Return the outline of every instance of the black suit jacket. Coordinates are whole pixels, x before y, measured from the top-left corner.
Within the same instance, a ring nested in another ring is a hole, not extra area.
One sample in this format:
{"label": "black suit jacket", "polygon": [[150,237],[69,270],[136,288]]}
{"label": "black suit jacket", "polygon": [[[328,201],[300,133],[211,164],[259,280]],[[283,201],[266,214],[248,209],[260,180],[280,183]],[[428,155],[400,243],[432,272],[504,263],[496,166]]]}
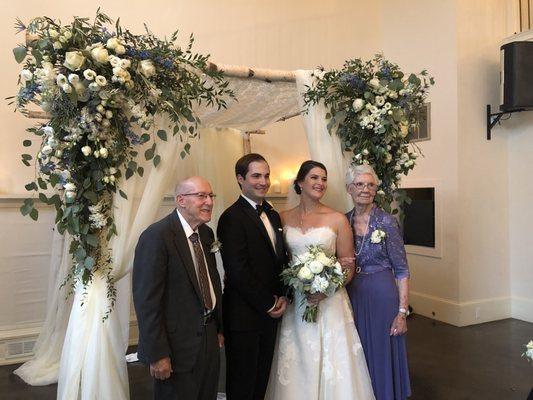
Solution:
{"label": "black suit jacket", "polygon": [[257,212],[250,203],[240,195],[238,200],[223,213],[218,221],[217,235],[222,244],[221,251],[226,277],[225,283],[223,309],[225,330],[243,330],[260,329],[266,323],[274,323],[278,321],[268,316],[267,312],[274,304],[274,295],[283,295],[283,288],[280,277],[282,269],[287,260],[287,256],[283,240],[280,215],[266,203],[266,213],[276,234],[276,250],[272,245],[266,229]]}
{"label": "black suit jacket", "polygon": [[[169,355],[174,372],[191,370],[197,358],[204,329],[204,311],[202,298],[190,248],[178,215],[175,209],[171,214],[148,227],[141,235],[135,251],[133,271],[133,297],[139,330],[138,358],[147,365]],[[214,238],[213,232],[207,225],[201,225],[198,230],[207,263],[207,267],[216,297],[215,316],[219,332],[222,331],[221,285],[214,254],[209,251]]]}

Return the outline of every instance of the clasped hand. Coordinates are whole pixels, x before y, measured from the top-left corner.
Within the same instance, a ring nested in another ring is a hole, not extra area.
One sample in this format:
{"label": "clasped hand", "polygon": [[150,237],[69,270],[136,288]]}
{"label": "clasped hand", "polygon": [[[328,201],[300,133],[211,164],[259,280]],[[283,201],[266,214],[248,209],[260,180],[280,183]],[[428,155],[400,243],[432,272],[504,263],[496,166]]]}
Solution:
{"label": "clasped hand", "polygon": [[281,317],[285,311],[287,306],[287,301],[286,297],[282,296],[278,297],[276,295],[276,302],[274,308],[268,313],[270,317],[275,318],[277,318],[276,319]]}

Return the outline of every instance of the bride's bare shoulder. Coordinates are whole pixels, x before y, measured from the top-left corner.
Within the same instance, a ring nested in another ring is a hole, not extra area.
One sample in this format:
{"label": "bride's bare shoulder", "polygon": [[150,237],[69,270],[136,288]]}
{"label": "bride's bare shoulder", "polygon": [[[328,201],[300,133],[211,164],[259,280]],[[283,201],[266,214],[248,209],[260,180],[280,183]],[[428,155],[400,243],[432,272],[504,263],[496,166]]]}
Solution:
{"label": "bride's bare shoulder", "polygon": [[296,207],[280,212],[280,215],[283,225],[286,225],[288,221],[290,221],[294,219],[297,214],[297,208],[299,207]]}

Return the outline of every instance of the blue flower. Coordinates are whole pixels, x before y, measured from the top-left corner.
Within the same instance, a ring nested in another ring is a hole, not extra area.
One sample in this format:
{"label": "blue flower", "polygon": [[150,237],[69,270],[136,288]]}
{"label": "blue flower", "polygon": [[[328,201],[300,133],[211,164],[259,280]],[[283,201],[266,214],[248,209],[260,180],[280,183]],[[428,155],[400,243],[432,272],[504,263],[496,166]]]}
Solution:
{"label": "blue flower", "polygon": [[150,58],[150,52],[145,50],[144,50],[139,53],[139,57],[143,60]]}
{"label": "blue flower", "polygon": [[164,59],[162,63],[165,68],[170,69],[173,67],[173,63],[172,60],[168,59]]}

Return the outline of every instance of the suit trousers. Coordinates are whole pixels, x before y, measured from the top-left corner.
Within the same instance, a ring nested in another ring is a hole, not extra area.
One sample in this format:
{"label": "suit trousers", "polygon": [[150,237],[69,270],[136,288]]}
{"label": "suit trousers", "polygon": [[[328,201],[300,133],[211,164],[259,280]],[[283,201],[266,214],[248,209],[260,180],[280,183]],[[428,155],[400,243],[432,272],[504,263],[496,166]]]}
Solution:
{"label": "suit trousers", "polygon": [[244,331],[232,331],[226,332],[225,342],[226,354],[226,391],[228,400],[263,400],[267,388],[275,345],[277,329],[277,322],[266,325],[262,330]]}
{"label": "suit trousers", "polygon": [[[217,396],[220,364],[220,349],[218,343],[217,329],[215,319],[211,318],[204,327],[204,333],[197,360],[192,370],[183,372],[173,372],[169,378],[165,380],[154,379],[154,400],[215,400]],[[174,357],[179,357],[179,354],[175,354]]]}

